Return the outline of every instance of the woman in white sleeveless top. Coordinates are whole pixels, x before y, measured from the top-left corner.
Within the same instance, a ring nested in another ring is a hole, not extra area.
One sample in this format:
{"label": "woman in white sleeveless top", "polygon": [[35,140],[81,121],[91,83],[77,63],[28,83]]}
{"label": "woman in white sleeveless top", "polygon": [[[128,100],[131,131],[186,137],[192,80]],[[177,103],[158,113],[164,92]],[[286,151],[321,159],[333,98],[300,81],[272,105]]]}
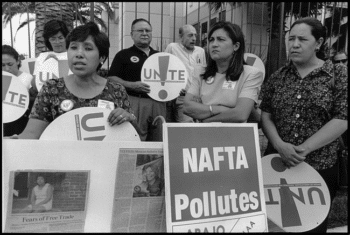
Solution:
{"label": "woman in white sleeveless top", "polygon": [[22,209],[22,213],[36,213],[45,212],[52,209],[53,194],[53,190],[54,190],[53,186],[48,183],[45,182],[45,180],[44,176],[38,174],[37,179],[37,185],[33,188],[31,196],[31,205],[30,205],[23,210]]}

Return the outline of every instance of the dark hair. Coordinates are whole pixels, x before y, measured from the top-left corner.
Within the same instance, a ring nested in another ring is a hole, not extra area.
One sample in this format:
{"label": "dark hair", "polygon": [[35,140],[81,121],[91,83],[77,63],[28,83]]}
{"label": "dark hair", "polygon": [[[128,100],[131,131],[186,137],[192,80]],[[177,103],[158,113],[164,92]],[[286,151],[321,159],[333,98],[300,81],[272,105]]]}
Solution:
{"label": "dark hair", "polygon": [[19,53],[12,47],[8,45],[3,45],[2,48],[2,54],[6,54],[12,56],[17,61],[19,61],[18,68],[22,67],[21,66],[21,61],[19,57]]}
{"label": "dark hair", "polygon": [[59,20],[49,20],[44,26],[43,35],[45,44],[47,48],[51,51],[53,51],[53,49],[51,43],[49,42],[49,38],[55,35],[60,32],[66,37],[67,36],[69,32],[67,27],[65,23],[63,21]]}
{"label": "dark hair", "polygon": [[[214,24],[211,28],[208,35],[209,40],[211,36],[216,30],[221,29],[225,30],[227,32],[233,43],[239,42],[240,46],[238,50],[234,53],[232,58],[229,64],[229,66],[226,72],[226,80],[237,81],[244,69],[243,65],[247,63],[244,60],[245,47],[244,36],[239,26],[230,22],[226,21],[226,22],[221,21]],[[210,77],[215,75],[218,70],[216,63],[209,55],[208,60],[208,65],[203,76],[204,81],[205,80]],[[210,40],[209,43],[210,45]]]}
{"label": "dark hair", "polygon": [[323,42],[320,47],[319,51],[316,52],[316,56],[321,59],[323,60],[326,58],[325,51],[325,44],[327,31],[327,27],[322,25],[322,24],[318,19],[311,17],[306,17],[298,20],[293,23],[290,29],[291,29],[296,25],[305,23],[303,24],[305,24],[309,25],[311,29],[311,33],[317,41],[318,39],[322,37],[324,39]]}
{"label": "dark hair", "polygon": [[143,18],[137,18],[139,19],[135,19],[132,23],[131,28],[132,31],[134,25],[139,22],[143,21],[149,24],[151,27],[152,29],[152,26],[149,21]]}
{"label": "dark hair", "polygon": [[36,176],[36,180],[40,177],[44,178],[45,183],[46,181],[46,175],[45,175],[41,173]]}
{"label": "dark hair", "polygon": [[[107,59],[109,55],[109,51],[110,43],[108,38],[106,34],[100,31],[96,23],[95,23],[91,21],[83,25],[81,25],[73,29],[68,35],[66,39],[66,48],[68,49],[71,42],[74,41],[81,42],[85,41],[91,35],[92,39],[97,47],[99,52],[99,58],[104,57],[106,58],[103,62]],[[97,70],[97,71],[101,68],[103,63],[98,65]]]}

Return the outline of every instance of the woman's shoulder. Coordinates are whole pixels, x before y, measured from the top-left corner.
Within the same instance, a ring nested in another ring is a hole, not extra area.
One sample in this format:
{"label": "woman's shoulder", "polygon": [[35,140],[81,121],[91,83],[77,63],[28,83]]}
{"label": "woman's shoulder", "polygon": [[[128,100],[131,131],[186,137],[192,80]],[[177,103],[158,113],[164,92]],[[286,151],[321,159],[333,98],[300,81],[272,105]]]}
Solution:
{"label": "woman's shoulder", "polygon": [[250,65],[243,65],[244,71],[246,71],[248,73],[264,73],[261,71],[262,70],[258,68]]}

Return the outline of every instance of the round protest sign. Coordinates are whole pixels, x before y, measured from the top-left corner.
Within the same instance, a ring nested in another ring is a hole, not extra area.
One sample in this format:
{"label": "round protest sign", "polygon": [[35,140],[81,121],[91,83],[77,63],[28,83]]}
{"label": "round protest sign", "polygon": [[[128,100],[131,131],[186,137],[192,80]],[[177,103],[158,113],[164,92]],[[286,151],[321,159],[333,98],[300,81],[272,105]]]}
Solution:
{"label": "round protest sign", "polygon": [[33,75],[34,73],[35,66],[36,60],[36,58],[28,58],[26,59],[25,59],[21,61],[21,65],[20,70],[29,74]]}
{"label": "round protest sign", "polygon": [[68,65],[67,52],[57,53],[50,51],[51,52],[46,52],[42,53],[36,58],[35,67],[34,71],[35,85],[38,91],[39,91],[46,80],[54,78],[59,78],[73,73],[70,70]]}
{"label": "round protest sign", "polygon": [[6,123],[12,122],[22,117],[28,108],[29,102],[29,96],[28,91],[24,84],[20,80],[19,78],[8,72],[2,71],[2,88],[3,118],[3,122]]}
{"label": "round protest sign", "polygon": [[244,53],[244,59],[248,65],[255,67],[259,69],[263,72],[263,79],[265,76],[265,68],[264,64],[260,58],[256,55],[251,53]]}
{"label": "round protest sign", "polygon": [[162,52],[154,54],[147,59],[144,64],[141,71],[141,81],[149,85],[151,90],[148,95],[155,100],[163,102],[169,101],[174,99],[178,97],[181,90],[185,88],[187,82],[188,76],[187,71],[185,66],[181,60],[175,56],[169,53]]}
{"label": "round protest sign", "polygon": [[318,172],[307,163],[303,162],[294,167],[286,168],[283,164],[279,154],[273,154],[262,157],[262,163],[263,177],[267,214],[268,218],[274,222],[278,226],[287,232],[302,232],[310,230],[316,227],[322,223],[328,214],[330,207],[330,196],[328,188],[325,182]]}
{"label": "round protest sign", "polygon": [[124,122],[123,124],[110,126],[107,120],[111,110],[103,108],[91,107],[83,107],[68,112],[60,116],[51,123],[50,124],[41,135],[40,140],[60,140],[99,141],[140,141],[140,138],[134,127],[128,122]]}

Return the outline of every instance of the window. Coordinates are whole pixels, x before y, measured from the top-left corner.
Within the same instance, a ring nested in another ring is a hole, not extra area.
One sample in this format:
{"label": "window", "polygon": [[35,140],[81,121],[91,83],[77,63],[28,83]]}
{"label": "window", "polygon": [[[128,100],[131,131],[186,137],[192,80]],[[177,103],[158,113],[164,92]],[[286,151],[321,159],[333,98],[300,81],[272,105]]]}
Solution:
{"label": "window", "polygon": [[196,30],[197,33],[196,38],[196,46],[200,46],[200,32],[199,23],[194,24],[193,26]]}
{"label": "window", "polygon": [[29,176],[28,172],[16,172],[15,175],[14,184],[14,188],[17,192],[18,190],[18,194],[17,198],[28,198],[29,194],[28,185]]}
{"label": "window", "polygon": [[217,18],[216,17],[210,20],[210,26],[208,27],[210,27],[217,22]]}
{"label": "window", "polygon": [[223,10],[223,11],[219,13],[219,21],[226,21],[226,10]]}

